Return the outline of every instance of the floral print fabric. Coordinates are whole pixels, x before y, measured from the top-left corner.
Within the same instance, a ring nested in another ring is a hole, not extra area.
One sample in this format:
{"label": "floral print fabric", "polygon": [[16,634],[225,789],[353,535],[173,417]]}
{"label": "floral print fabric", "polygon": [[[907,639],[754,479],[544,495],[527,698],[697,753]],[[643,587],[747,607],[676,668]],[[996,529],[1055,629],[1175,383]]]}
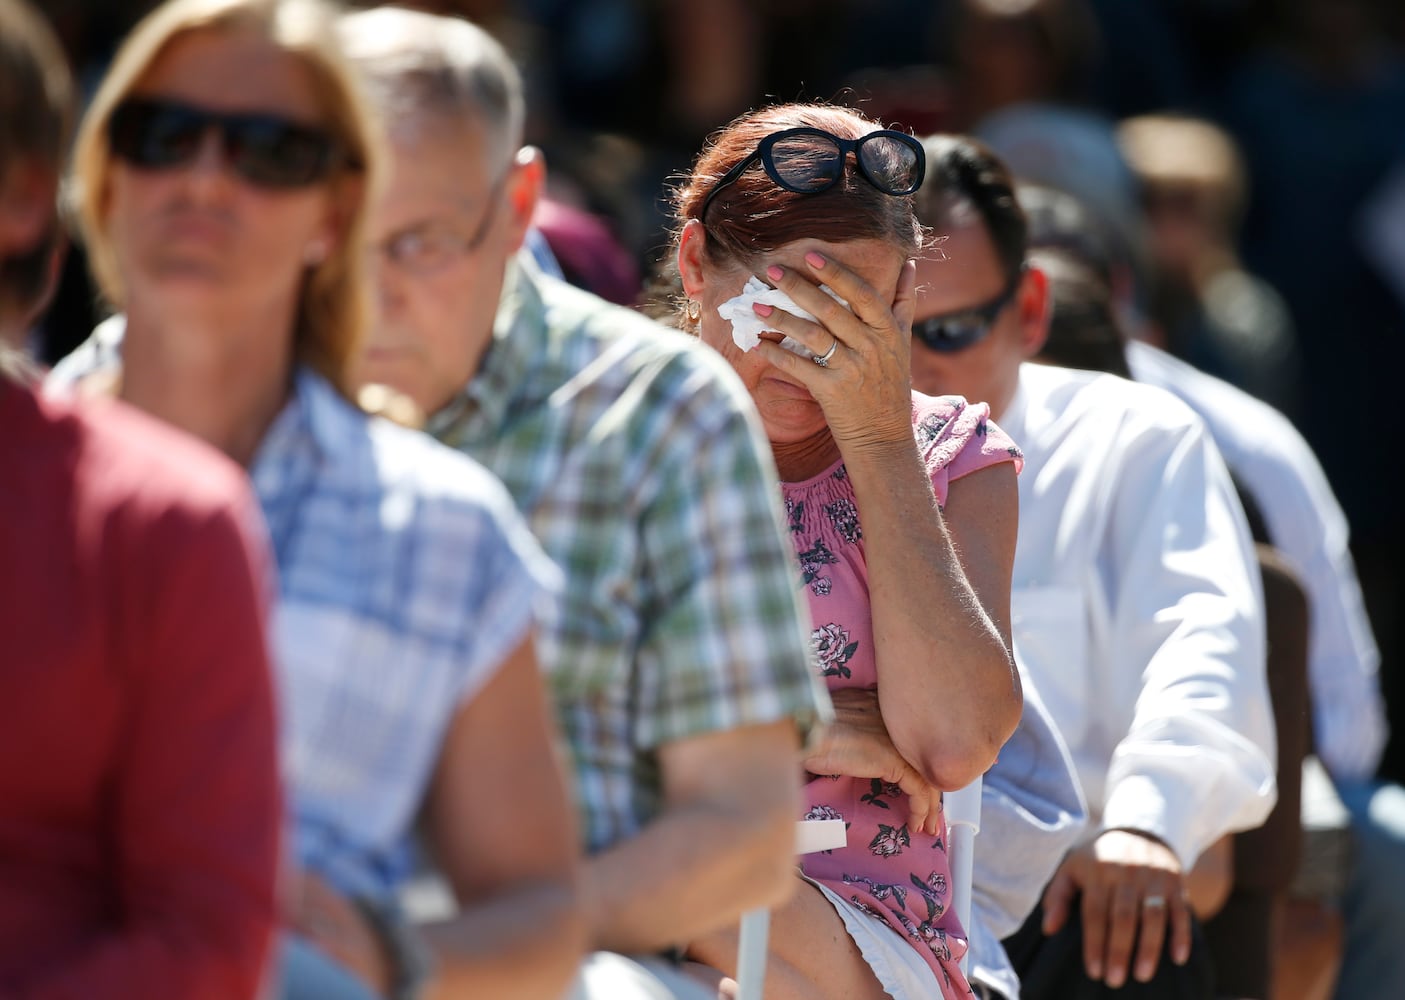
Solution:
{"label": "floral print fabric", "polygon": [[[847,847],[801,858],[804,873],[902,934],[930,964],[948,1000],[972,995],[958,964],[967,947],[966,936],[950,906],[950,872],[944,836],[933,837],[909,830],[907,798],[898,787],[881,781],[837,776],[815,776],[805,785],[806,819],[843,819],[848,831]],[[876,689],[877,679],[862,527],[845,466],[841,462],[808,481],[782,484],[785,506],[814,625],[812,636],[816,666],[831,691],[854,687]],[[945,505],[949,482],[999,462],[1023,462],[1018,449],[989,419],[989,407],[952,396],[935,398],[913,393],[913,429],[939,504]]]}

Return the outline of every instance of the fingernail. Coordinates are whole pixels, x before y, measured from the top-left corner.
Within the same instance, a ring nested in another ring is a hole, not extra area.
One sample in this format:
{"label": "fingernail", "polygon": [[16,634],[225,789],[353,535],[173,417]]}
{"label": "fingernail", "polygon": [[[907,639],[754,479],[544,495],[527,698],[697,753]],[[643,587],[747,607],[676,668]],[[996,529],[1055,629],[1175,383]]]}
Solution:
{"label": "fingernail", "polygon": [[1144,983],[1150,981],[1154,973],[1154,968],[1150,962],[1144,961],[1137,964],[1135,976],[1139,981]]}
{"label": "fingernail", "polygon": [[817,270],[824,268],[826,262],[824,257],[813,251],[806,253],[805,258],[806,262],[813,268]]}
{"label": "fingernail", "polygon": [[754,303],[753,308],[757,315],[764,317],[768,317],[773,313],[774,309],[771,305],[763,303]]}
{"label": "fingernail", "polygon": [[1119,967],[1113,967],[1108,972],[1106,979],[1106,984],[1111,988],[1115,989],[1120,988],[1124,985],[1125,979],[1125,970]]}
{"label": "fingernail", "polygon": [[784,276],[784,272],[782,268],[775,265],[771,265],[766,270],[767,276],[773,281],[779,280]]}
{"label": "fingernail", "polygon": [[1091,979],[1098,981],[1102,979],[1102,965],[1098,962],[1092,962],[1088,964],[1088,974]]}

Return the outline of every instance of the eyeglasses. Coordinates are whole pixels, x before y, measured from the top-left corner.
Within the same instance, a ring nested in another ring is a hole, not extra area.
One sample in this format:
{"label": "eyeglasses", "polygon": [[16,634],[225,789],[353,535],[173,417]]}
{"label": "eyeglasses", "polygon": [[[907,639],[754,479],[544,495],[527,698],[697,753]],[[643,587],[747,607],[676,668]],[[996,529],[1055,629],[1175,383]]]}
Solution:
{"label": "eyeglasses", "polygon": [[434,221],[402,230],[373,245],[372,250],[382,253],[396,266],[407,272],[419,274],[427,274],[442,269],[454,259],[471,253],[483,243],[496,216],[503,188],[511,168],[497,179],[489,190],[483,215],[473,233],[467,238],[443,222]]}
{"label": "eyeglasses", "polygon": [[339,165],[353,165],[344,157],[336,140],[323,130],[272,114],[217,112],[170,100],[135,97],[123,101],[113,112],[108,124],[108,140],[113,153],[136,168],[151,170],[165,170],[187,165],[197,157],[206,132],[217,129],[223,156],[241,178],[258,187],[281,189],[309,186],[325,178]]}
{"label": "eyeglasses", "polygon": [[1022,266],[1011,278],[998,297],[984,304],[954,312],[939,315],[914,323],[912,330],[913,337],[934,351],[942,353],[955,353],[974,345],[988,336],[998,315],[1010,304],[1019,288],[1024,271]]}
{"label": "eyeglasses", "polygon": [[894,196],[911,195],[920,188],[925,172],[925,156],[921,142],[905,133],[886,129],[874,131],[856,139],[845,139],[815,127],[795,127],[764,137],[753,152],[735,165],[716,182],[704,202],[698,219],[705,220],[710,204],[722,189],[736,181],[748,167],[759,159],[768,175],[783,189],[800,194],[816,193],[829,189],[842,178],[848,155],[853,152],[858,172],[866,181],[883,193]]}

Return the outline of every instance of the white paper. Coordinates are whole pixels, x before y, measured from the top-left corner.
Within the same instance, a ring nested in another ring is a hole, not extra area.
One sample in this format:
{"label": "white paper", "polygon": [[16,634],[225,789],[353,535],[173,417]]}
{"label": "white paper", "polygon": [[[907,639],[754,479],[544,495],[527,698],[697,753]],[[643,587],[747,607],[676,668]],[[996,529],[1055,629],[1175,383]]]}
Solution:
{"label": "white paper", "polygon": [[[719,315],[731,323],[734,343],[743,351],[750,351],[760,343],[761,333],[772,329],[767,320],[757,315],[753,309],[754,304],[767,304],[804,320],[814,321],[816,317],[796,304],[784,291],[771,287],[752,275],[739,294],[721,304],[718,308]],[[779,345],[802,357],[813,358],[815,353],[786,335]],[[848,303],[827,286],[821,284],[820,288],[847,308]]]}

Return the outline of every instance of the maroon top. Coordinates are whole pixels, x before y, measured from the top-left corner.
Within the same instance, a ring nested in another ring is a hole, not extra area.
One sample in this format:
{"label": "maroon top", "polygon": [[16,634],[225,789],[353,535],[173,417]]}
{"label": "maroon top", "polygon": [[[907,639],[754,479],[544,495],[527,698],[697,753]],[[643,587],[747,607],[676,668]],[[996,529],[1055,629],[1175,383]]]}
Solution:
{"label": "maroon top", "polygon": [[277,775],[275,715],[264,624],[270,582],[254,504],[240,469],[202,444],[114,402],[77,409],[0,380],[0,998],[250,998],[260,985],[276,919],[275,886],[282,805]]}

